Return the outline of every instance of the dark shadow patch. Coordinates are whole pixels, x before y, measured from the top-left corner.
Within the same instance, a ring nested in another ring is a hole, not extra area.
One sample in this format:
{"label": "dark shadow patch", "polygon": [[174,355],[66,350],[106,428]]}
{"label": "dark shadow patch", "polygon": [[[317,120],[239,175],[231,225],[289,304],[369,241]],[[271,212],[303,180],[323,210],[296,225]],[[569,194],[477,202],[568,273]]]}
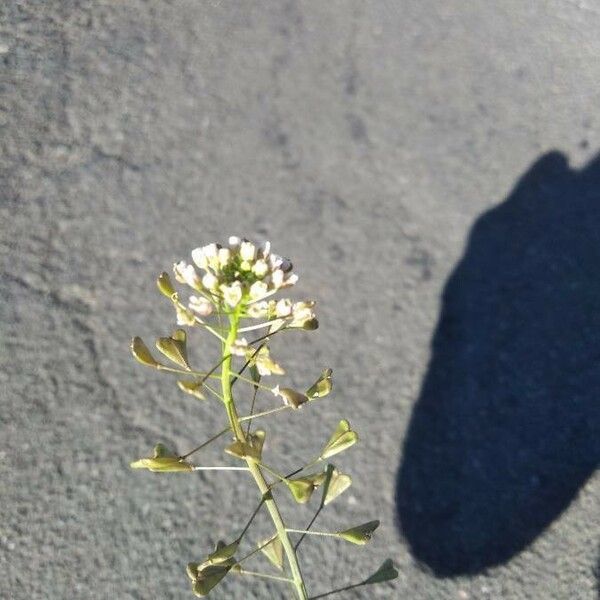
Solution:
{"label": "dark shadow patch", "polygon": [[396,499],[399,525],[415,557],[440,577],[474,573],[505,562],[530,544],[566,509],[600,461],[600,156],[580,171],[570,169],[564,156],[556,152],[542,156],[525,174],[505,201],[476,220],[464,254],[445,286],[440,318],[432,343],[432,357],[410,423],[397,480]]}

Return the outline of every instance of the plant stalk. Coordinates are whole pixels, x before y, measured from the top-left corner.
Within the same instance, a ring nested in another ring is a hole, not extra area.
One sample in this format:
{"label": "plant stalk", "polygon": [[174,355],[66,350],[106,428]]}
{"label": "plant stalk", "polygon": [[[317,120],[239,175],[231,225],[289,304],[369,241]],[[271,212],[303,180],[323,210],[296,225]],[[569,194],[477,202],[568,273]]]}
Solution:
{"label": "plant stalk", "polygon": [[[270,492],[270,488],[265,479],[258,464],[249,458],[245,458],[248,468],[265,500],[265,504],[270,515],[287,558],[291,571],[293,583],[298,600],[307,600],[308,597],[296,554],[278,507],[275,500]],[[224,359],[221,366],[221,381],[223,400],[231,427],[236,439],[243,443],[247,442],[234,402],[231,388],[232,384],[231,357],[229,353],[229,348],[236,341],[239,325],[239,314],[235,312],[229,315],[230,327],[224,346],[223,353]]]}

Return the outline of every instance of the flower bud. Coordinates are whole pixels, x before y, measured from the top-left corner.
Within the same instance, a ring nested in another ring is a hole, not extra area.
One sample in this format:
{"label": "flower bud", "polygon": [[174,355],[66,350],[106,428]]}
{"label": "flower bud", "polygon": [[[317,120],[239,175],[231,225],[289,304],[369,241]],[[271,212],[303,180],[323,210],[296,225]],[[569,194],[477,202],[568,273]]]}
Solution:
{"label": "flower bud", "polygon": [[208,261],[207,257],[204,252],[204,249],[199,247],[191,251],[191,255],[194,262],[199,268],[207,270],[208,266]]}
{"label": "flower bud", "polygon": [[241,242],[240,238],[236,236],[230,236],[228,240],[228,243],[231,250],[238,250],[240,246]]}
{"label": "flower bud", "polygon": [[298,280],[298,275],[294,274],[295,273],[290,273],[284,280],[282,287],[290,287],[296,284]]}
{"label": "flower bud", "polygon": [[207,272],[202,279],[202,284],[209,290],[213,292],[217,290],[219,283],[218,278],[210,272]]}
{"label": "flower bud", "polygon": [[268,257],[270,253],[271,245],[269,241],[263,241],[258,244],[258,254],[264,258]]}
{"label": "flower bud", "polygon": [[240,251],[240,255],[243,261],[247,261],[250,262],[254,261],[256,254],[256,249],[253,243],[247,241],[241,242]]}
{"label": "flower bud", "polygon": [[193,266],[193,265],[188,264],[184,261],[181,261],[174,265],[174,271],[175,277],[180,283],[184,283],[199,291],[202,289],[202,284],[200,279]]}
{"label": "flower bud", "polygon": [[267,263],[264,259],[258,259],[252,268],[253,273],[260,278],[264,277],[269,271],[269,267]]}
{"label": "flower bud", "polygon": [[218,257],[219,265],[221,268],[226,266],[230,261],[231,257],[231,250],[228,248],[220,248],[218,251]]}
{"label": "flower bud", "polygon": [[210,315],[213,311],[213,306],[211,302],[207,299],[203,297],[190,296],[189,305],[189,309],[201,316],[206,317]]}
{"label": "flower bud", "polygon": [[272,274],[271,276],[271,280],[274,288],[278,289],[279,288],[280,288],[283,283],[284,279],[284,272],[280,269],[275,269]]}

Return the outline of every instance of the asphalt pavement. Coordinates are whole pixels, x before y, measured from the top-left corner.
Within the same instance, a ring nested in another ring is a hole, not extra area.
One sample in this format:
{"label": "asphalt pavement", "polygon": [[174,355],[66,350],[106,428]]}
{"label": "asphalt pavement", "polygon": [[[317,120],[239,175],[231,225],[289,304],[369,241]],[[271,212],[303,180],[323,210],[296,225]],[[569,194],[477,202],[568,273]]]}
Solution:
{"label": "asphalt pavement", "polygon": [[[272,242],[274,251],[291,258],[300,277],[294,295],[317,300],[320,330],[273,341],[272,351],[288,371],[283,381],[301,387],[327,366],[334,371],[334,395],[300,413],[274,418],[266,452],[286,470],[315,452],[340,418],[348,417],[361,441],[336,460],[354,483],[317,521],[320,528],[333,530],[378,517],[383,522],[369,546],[359,547],[322,537],[304,540],[300,555],[311,596],[365,578],[384,559],[391,556],[400,571],[396,583],[357,589],[339,597],[396,600],[593,600],[599,596],[600,558],[600,248],[600,4],[594,0],[228,1],[224,0],[6,1],[0,9],[0,597],[10,599],[190,599],[185,567],[244,525],[257,497],[250,481],[237,473],[152,474],[128,469],[159,440],[183,453],[223,426],[221,407],[185,396],[168,376],[145,369],[130,357],[129,340],[136,334],[151,342],[174,328],[173,310],[156,289],[155,277],[199,246],[237,235]],[[227,576],[213,598],[288,598],[285,585]],[[194,331],[191,355],[199,366],[212,358],[208,337]],[[311,514],[282,498],[285,513],[301,528]],[[258,521],[255,535],[268,534],[268,522]],[[224,460],[216,448],[205,460]]]}

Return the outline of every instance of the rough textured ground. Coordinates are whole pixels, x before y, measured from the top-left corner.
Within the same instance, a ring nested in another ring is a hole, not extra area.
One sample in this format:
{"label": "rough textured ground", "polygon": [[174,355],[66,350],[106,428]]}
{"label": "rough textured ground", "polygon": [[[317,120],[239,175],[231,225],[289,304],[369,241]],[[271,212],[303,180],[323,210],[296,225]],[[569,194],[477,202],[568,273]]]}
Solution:
{"label": "rough textured ground", "polygon": [[[155,291],[154,276],[197,246],[234,233],[271,240],[277,250],[293,258],[301,277],[299,294],[319,300],[322,329],[278,350],[299,384],[327,364],[336,372],[336,400],[287,423],[294,433],[271,440],[292,462],[320,443],[337,418],[349,415],[364,441],[340,460],[356,483],[331,511],[330,527],[380,516],[383,526],[369,549],[313,540],[301,554],[313,594],[364,574],[389,555],[401,570],[397,585],[346,593],[348,598],[593,600],[598,594],[600,479],[593,474],[599,462],[600,166],[592,161],[600,142],[599,5],[593,0],[511,1],[470,0],[362,2],[130,1],[11,1],[0,5],[0,254],[2,258],[0,376],[0,597],[14,599],[189,599],[183,565],[229,531],[228,521],[248,513],[249,482],[233,476],[158,476],[130,471],[126,465],[160,439],[185,450],[219,426],[223,417],[183,397],[165,377],[156,376],[131,361],[127,344],[134,333],[151,339],[171,328],[171,309]],[[250,593],[233,577],[214,593],[215,598],[286,598],[278,585],[255,584]]]}

